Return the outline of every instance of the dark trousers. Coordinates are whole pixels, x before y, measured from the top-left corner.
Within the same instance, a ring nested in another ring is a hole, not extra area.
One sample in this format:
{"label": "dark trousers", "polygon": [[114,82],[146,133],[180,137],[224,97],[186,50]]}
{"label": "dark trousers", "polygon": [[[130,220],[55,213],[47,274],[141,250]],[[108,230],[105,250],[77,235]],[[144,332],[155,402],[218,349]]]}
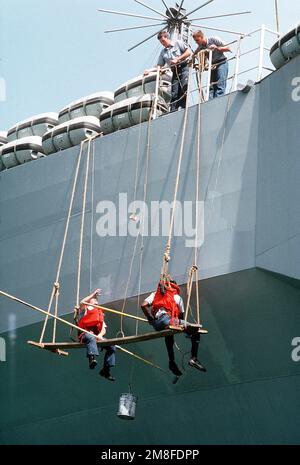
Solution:
{"label": "dark trousers", "polygon": [[[187,326],[186,333],[191,336],[191,358],[197,358],[200,339],[200,333],[192,327]],[[162,331],[167,328],[170,324],[171,319],[168,314],[164,314],[158,319],[154,320],[153,326],[156,331]],[[175,360],[174,349],[174,334],[169,336],[165,337],[165,342],[168,354],[169,360],[174,361]],[[186,323],[184,320],[179,320],[179,324],[183,325]]]}
{"label": "dark trousers", "polygon": [[175,67],[173,71],[172,84],[171,103],[171,107],[170,111],[172,112],[178,110],[179,107],[186,108],[186,96],[188,84],[189,69],[187,65],[181,66],[180,65]]}
{"label": "dark trousers", "polygon": [[[200,341],[200,333],[196,333],[191,335],[191,358],[197,358],[198,354],[198,350]],[[170,335],[170,336],[165,337],[165,344],[167,349],[169,360],[169,361],[173,361],[175,360],[174,349],[174,335]]]}

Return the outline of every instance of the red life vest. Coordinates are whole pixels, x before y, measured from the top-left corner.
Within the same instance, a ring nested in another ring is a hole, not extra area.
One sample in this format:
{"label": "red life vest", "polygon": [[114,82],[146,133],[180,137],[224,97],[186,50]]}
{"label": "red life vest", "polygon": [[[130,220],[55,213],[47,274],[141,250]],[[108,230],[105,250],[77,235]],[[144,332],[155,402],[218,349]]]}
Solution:
{"label": "red life vest", "polygon": [[97,335],[101,332],[103,325],[104,319],[104,315],[103,311],[99,308],[94,308],[96,307],[90,306],[93,308],[89,310],[87,307],[87,311],[86,313],[80,320],[78,324],[79,327],[88,331],[94,330],[92,331]]}
{"label": "red life vest", "polygon": [[[174,296],[180,294],[180,289],[177,285],[173,283],[169,283],[169,285],[166,285],[162,282],[160,282],[157,289],[152,306],[152,314],[154,318],[159,309],[165,309],[171,318],[170,324],[173,325],[177,322],[179,323],[179,310],[178,306],[175,301]],[[164,289],[164,293],[162,292]]]}

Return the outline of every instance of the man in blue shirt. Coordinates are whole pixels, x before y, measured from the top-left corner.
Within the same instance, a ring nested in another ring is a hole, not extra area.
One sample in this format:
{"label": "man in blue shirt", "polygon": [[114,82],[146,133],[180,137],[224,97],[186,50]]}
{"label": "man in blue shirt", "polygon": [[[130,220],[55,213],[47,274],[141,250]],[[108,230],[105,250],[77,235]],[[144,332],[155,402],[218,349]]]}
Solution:
{"label": "man in blue shirt", "polygon": [[[182,40],[172,41],[167,31],[161,31],[157,37],[163,46],[164,47],[160,54],[157,65],[161,67],[169,67],[173,70],[172,83],[171,112],[180,109],[178,107],[185,108],[186,104],[186,96],[188,84],[188,77],[189,73],[188,66],[188,59],[191,54],[191,52],[186,44]],[[150,70],[145,70],[144,75],[149,74]]]}
{"label": "man in blue shirt", "polygon": [[202,50],[212,50],[212,62],[213,68],[211,74],[211,78],[210,99],[216,98],[225,94],[228,76],[228,62],[224,52],[231,52],[231,49],[223,43],[223,41],[217,37],[206,38],[201,30],[194,32],[193,37],[198,46],[198,47],[194,53],[195,56]]}

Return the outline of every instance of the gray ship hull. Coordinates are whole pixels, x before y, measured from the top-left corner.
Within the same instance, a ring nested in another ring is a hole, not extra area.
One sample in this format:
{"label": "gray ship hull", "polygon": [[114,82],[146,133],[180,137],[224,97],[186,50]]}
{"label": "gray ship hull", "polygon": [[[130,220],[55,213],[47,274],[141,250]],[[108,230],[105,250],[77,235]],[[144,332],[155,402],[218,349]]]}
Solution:
{"label": "gray ship hull", "polygon": [[[0,430],[0,443],[104,443],[174,444],[178,442],[169,426],[176,423],[183,433],[179,440],[184,443],[299,443],[299,421],[294,413],[299,405],[299,365],[291,360],[291,344],[299,326],[299,279],[300,275],[299,240],[300,211],[298,199],[300,166],[298,158],[300,102],[292,98],[292,79],[300,73],[300,59],[297,58],[253,88],[249,94],[236,93],[202,105],[201,142],[201,200],[204,204],[204,239],[199,258],[202,319],[211,334],[201,341],[201,358],[209,370],[207,375],[187,371],[182,381],[174,387],[169,377],[136,362],[134,369],[135,390],[140,397],[137,420],[128,425],[115,418],[119,393],[127,389],[133,362],[121,354],[116,371],[119,382],[112,386],[98,379],[98,375],[87,371],[83,353],[75,352],[65,360],[26,345],[26,340],[38,338],[41,327],[40,315],[1,298],[0,330],[8,342],[7,362],[0,365],[4,381],[1,385],[1,406],[3,413]],[[0,173],[0,239],[0,288],[46,309],[55,276],[78,151],[73,149]],[[119,193],[128,194],[128,203],[134,199],[134,177],[139,139],[142,147],[137,198],[143,200],[148,125],[144,124],[101,138],[95,142],[95,168],[94,205],[89,185],[81,294],[86,295],[90,288],[101,287],[104,291],[102,303],[116,302],[116,308],[121,307],[132,263],[132,276],[128,289],[128,310],[135,314],[137,306],[135,296],[154,290],[159,276],[167,236],[144,237],[142,277],[140,286],[139,249],[133,262],[134,236],[99,237],[97,205],[104,200],[119,204]],[[152,123],[147,202],[165,200],[172,202],[184,112],[161,117]],[[70,314],[75,303],[76,282],[83,175],[83,169],[62,270],[60,314]],[[197,106],[190,110],[178,200],[195,202],[195,160],[197,125]],[[170,270],[181,285],[187,281],[187,273],[193,262],[193,249],[186,246],[186,236],[174,238]],[[163,341],[136,345],[133,349],[167,368]],[[120,330],[118,319],[109,317],[111,335]],[[189,350],[189,343],[182,337],[179,342],[184,352]],[[59,327],[59,339],[66,339],[68,331]],[[134,325],[126,322],[126,333],[133,333]],[[116,224],[127,225],[128,213]],[[17,330],[15,336],[10,331],[12,321]]]}

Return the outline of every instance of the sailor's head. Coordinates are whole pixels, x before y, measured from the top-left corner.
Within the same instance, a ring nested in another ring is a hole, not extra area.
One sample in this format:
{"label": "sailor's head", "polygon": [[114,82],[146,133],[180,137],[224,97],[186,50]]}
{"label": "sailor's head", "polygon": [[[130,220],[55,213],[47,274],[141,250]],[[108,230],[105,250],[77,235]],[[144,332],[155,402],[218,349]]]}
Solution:
{"label": "sailor's head", "polygon": [[193,38],[197,44],[197,45],[202,46],[206,46],[207,42],[207,39],[206,39],[204,34],[203,31],[199,30],[193,33]]}
{"label": "sailor's head", "polygon": [[168,32],[166,31],[160,31],[157,36],[157,37],[160,42],[164,47],[168,47],[171,43],[170,36]]}

